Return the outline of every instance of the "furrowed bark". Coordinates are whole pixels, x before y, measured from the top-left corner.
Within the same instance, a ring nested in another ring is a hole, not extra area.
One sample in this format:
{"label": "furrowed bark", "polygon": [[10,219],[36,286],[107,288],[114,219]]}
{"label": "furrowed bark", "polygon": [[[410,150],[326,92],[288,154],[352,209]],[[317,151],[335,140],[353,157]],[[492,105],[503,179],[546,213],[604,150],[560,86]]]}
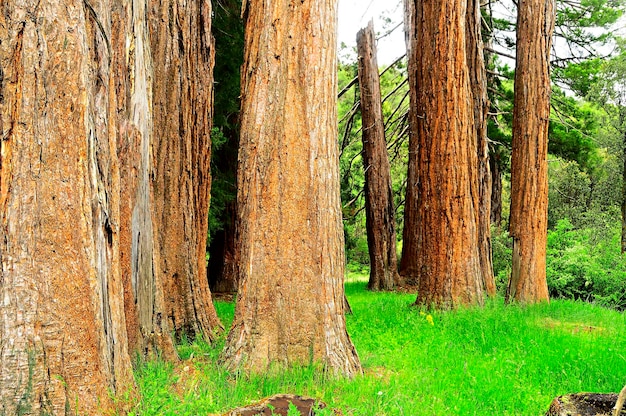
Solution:
{"label": "furrowed bark", "polygon": [[114,72],[111,66],[111,2],[53,0],[42,3],[33,1],[4,2],[0,15],[0,63],[2,70],[0,194],[0,262],[0,414],[98,414],[113,410],[111,395],[133,386],[130,361],[126,341],[119,258],[120,210],[119,190],[120,180],[116,150],[116,94]]}
{"label": "furrowed bark", "polygon": [[418,229],[417,259],[419,288],[416,302],[420,304],[453,307],[460,304],[482,303],[484,279],[481,267],[479,247],[478,176],[478,156],[473,109],[474,103],[468,68],[466,29],[467,21],[466,1],[458,0],[440,0],[432,2],[416,1],[413,9],[415,26],[409,59],[414,61],[415,79],[416,97],[415,116],[417,120],[418,155],[417,188],[419,197],[417,201]]}
{"label": "furrowed bark", "polygon": [[227,340],[223,358],[229,368],[257,372],[267,371],[268,367],[315,363],[342,374],[353,375],[361,372],[358,357],[346,331],[344,312],[344,247],[340,197],[336,121],[336,0],[303,1],[278,0],[270,6],[262,0],[244,1],[246,21],[244,64],[242,68],[242,112],[238,175],[238,256],[239,291],[234,321]]}
{"label": "furrowed bark", "polygon": [[517,29],[517,51],[514,102],[511,172],[511,199],[510,232],[513,242],[513,257],[512,272],[506,295],[507,300],[531,303],[549,300],[546,279],[546,253],[548,190],[547,169],[547,150],[551,87],[549,72],[549,60],[555,16],[553,0],[524,0],[519,3]]}
{"label": "furrowed bark", "polygon": [[359,63],[359,85],[361,101],[361,113],[364,126],[362,130],[363,152],[362,156],[365,170],[365,203],[368,246],[370,261],[370,274],[368,288],[372,290],[391,290],[398,282],[395,223],[395,215],[389,163],[386,143],[380,91],[380,82],[377,63],[375,37],[373,22],[371,20],[367,27],[357,33],[357,47]]}

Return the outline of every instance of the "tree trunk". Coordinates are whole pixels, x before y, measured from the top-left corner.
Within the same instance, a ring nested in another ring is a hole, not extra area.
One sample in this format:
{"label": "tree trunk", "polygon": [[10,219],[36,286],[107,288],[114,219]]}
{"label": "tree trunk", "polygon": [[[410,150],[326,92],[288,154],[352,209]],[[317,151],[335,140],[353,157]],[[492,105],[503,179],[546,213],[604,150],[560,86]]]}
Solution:
{"label": "tree trunk", "polygon": [[491,202],[491,223],[494,224],[500,225],[502,221],[502,195],[503,189],[502,180],[501,157],[500,152],[494,149],[491,153],[489,161],[492,180],[491,181],[492,185]]}
{"label": "tree trunk", "polygon": [[343,297],[344,247],[339,190],[339,174],[336,123],[336,0],[303,1],[278,0],[271,5],[259,0],[249,0],[244,3],[246,22],[244,63],[242,70],[242,116],[238,174],[238,271],[240,287],[233,325],[227,339],[223,356],[229,368],[263,373],[273,364],[284,366],[314,362],[347,375],[359,374],[361,369],[357,354],[346,332]]}
{"label": "tree trunk", "polygon": [[103,414],[113,410],[113,395],[133,385],[130,360],[127,348],[119,257],[120,245],[120,176],[116,151],[117,141],[116,74],[112,62],[111,44],[113,5],[108,1],[93,2],[66,0],[52,0],[41,3],[37,1],[2,2],[0,17],[0,97],[2,138],[0,142],[0,300],[0,414]]}
{"label": "tree trunk", "polygon": [[516,68],[513,123],[511,175],[511,202],[510,233],[513,239],[513,259],[512,272],[507,291],[506,300],[528,303],[549,300],[546,279],[546,252],[548,191],[547,168],[547,146],[551,88],[549,72],[549,61],[552,35],[555,16],[553,0],[521,0],[518,7]]}
{"label": "tree trunk", "polygon": [[622,173],[622,190],[621,213],[621,252],[622,254],[626,252],[626,107],[622,106],[620,102],[620,116],[619,114],[620,122],[620,127],[621,125],[623,130],[622,145],[623,170]]}
{"label": "tree trunk", "polygon": [[[440,0],[429,2],[415,1],[415,33],[409,59],[414,62],[416,77],[409,87],[416,89],[417,101],[415,109],[417,121],[418,155],[418,221],[419,225],[417,254],[418,276],[418,297],[416,303],[452,307],[461,304],[482,303],[484,282],[479,247],[479,202],[478,155],[474,118],[474,100],[470,84],[467,53],[467,9],[464,0]],[[445,20],[436,17],[446,16]]]}
{"label": "tree trunk", "polygon": [[[166,312],[169,325],[178,339],[184,335],[191,339],[201,335],[212,342],[215,331],[222,328],[213,305],[206,272],[206,245],[211,181],[210,170],[211,142],[210,137],[213,97],[214,46],[211,31],[211,3],[207,0],[189,2],[182,0],[170,1],[150,0],[150,42],[153,53],[153,85],[154,125],[153,162],[154,169],[159,173],[152,180],[154,188],[154,218],[157,225],[154,244],[159,253],[159,269],[164,288]],[[176,25],[165,25],[161,22],[176,22]]]}
{"label": "tree trunk", "polygon": [[212,293],[232,293],[238,291],[238,285],[236,269],[236,251],[235,230],[236,202],[228,202],[223,217],[224,222],[223,227],[212,239],[208,266],[209,282]]}
{"label": "tree trunk", "polygon": [[420,47],[416,44],[417,38],[417,26],[415,20],[416,14],[414,0],[404,0],[405,34],[408,62],[408,78],[410,87],[409,96],[409,132],[407,182],[405,200],[402,251],[399,272],[406,284],[417,285],[419,272],[417,253],[419,248],[419,242],[418,199],[418,171],[419,167],[418,152],[418,139],[417,135],[418,123],[417,115],[415,110],[417,105],[417,73],[416,60],[413,56],[415,48]]}
{"label": "tree trunk", "polygon": [[467,25],[466,29],[467,39],[467,55],[471,89],[473,95],[474,123],[478,154],[478,171],[479,195],[476,210],[478,217],[478,237],[481,268],[484,279],[484,288],[488,295],[492,296],[496,294],[495,280],[493,272],[491,240],[491,202],[492,188],[490,168],[489,148],[487,138],[487,116],[490,104],[487,93],[487,81],[481,29],[481,13],[479,0],[472,0],[467,2]]}
{"label": "tree trunk", "polygon": [[380,90],[380,83],[376,53],[376,44],[373,21],[370,21],[366,29],[359,31],[357,35],[358,67],[362,122],[363,160],[365,171],[365,183],[364,187],[367,235],[370,260],[370,274],[368,286],[369,290],[392,290],[398,279],[397,264],[395,222],[395,215],[389,163],[385,135]]}

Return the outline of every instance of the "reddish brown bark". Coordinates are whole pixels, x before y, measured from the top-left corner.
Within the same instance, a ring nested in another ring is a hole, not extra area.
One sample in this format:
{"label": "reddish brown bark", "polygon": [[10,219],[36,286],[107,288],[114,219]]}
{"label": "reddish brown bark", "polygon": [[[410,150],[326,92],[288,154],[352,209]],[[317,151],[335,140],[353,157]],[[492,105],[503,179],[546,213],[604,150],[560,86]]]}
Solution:
{"label": "reddish brown bark", "polygon": [[224,358],[230,369],[240,368],[254,372],[265,372],[271,365],[284,366],[314,362],[340,373],[354,375],[361,371],[358,357],[346,331],[344,312],[343,274],[344,270],[344,247],[340,197],[336,121],[336,0],[303,1],[277,0],[271,5],[261,0],[244,1],[246,21],[244,64],[242,68],[242,111],[238,177],[238,269],[240,288],[233,325],[227,339]]}
{"label": "reddish brown bark", "polygon": [[362,132],[363,150],[362,154],[365,171],[365,205],[368,246],[370,261],[370,273],[368,286],[369,290],[391,290],[398,281],[396,245],[395,215],[389,163],[385,136],[380,89],[380,83],[376,53],[376,43],[373,22],[371,20],[367,27],[357,33],[357,47],[359,64],[358,69],[362,121],[363,127]]}
{"label": "reddish brown bark", "polygon": [[487,115],[490,106],[487,93],[487,82],[485,62],[483,51],[483,42],[481,32],[481,13],[479,0],[470,0],[467,4],[467,17],[466,38],[467,56],[471,90],[473,96],[474,122],[476,141],[476,147],[478,151],[478,197],[476,209],[478,222],[478,239],[480,260],[484,283],[484,288],[488,295],[492,296],[496,294],[495,280],[493,272],[491,240],[491,212],[492,180],[489,161],[489,149],[487,137]]}
{"label": "reddish brown bark", "polygon": [[0,142],[0,308],[0,414],[101,414],[114,410],[111,395],[133,386],[132,373],[126,341],[119,258],[120,242],[120,180],[116,150],[116,101],[115,74],[111,66],[110,30],[111,4],[107,0],[92,4],[82,1],[53,0],[45,1],[2,2],[0,6],[0,98],[2,138]]}
{"label": "reddish brown bark", "polygon": [[406,284],[417,285],[419,273],[418,259],[416,254],[419,248],[418,195],[418,170],[419,166],[418,153],[418,120],[415,110],[417,103],[417,73],[416,60],[413,55],[417,39],[415,17],[416,17],[414,0],[404,0],[405,14],[405,37],[408,61],[408,78],[410,87],[409,96],[410,103],[409,112],[409,132],[407,182],[405,199],[402,250],[399,272]]}
{"label": "reddish brown bark", "polygon": [[[154,194],[155,246],[159,253],[159,273],[163,283],[166,315],[171,328],[178,338],[185,336],[190,339],[204,335],[207,340],[214,339],[214,331],[220,331],[221,325],[212,302],[206,271],[206,244],[211,181],[210,171],[211,145],[210,137],[213,97],[214,46],[211,31],[211,2],[204,0],[194,2],[150,0],[150,44],[153,54],[153,110],[155,124],[152,162],[157,174],[153,177]],[[165,26],[162,22],[177,22]]]}
{"label": "reddish brown bark", "polygon": [[417,123],[418,198],[417,207],[419,228],[418,232],[417,257],[419,294],[416,302],[420,304],[453,307],[459,304],[482,303],[484,280],[479,249],[479,205],[478,154],[475,127],[474,100],[470,84],[467,51],[467,4],[461,0],[438,0],[431,2],[416,1],[413,10],[415,14],[412,41],[409,58],[414,64],[415,76],[410,85],[416,92],[415,116]]}
{"label": "reddish brown bark", "polygon": [[547,207],[548,203],[547,150],[551,87],[549,72],[549,61],[552,35],[555,17],[554,4],[552,0],[524,0],[519,3],[517,27],[517,51],[514,102],[511,177],[511,199],[510,232],[513,239],[513,261],[511,278],[507,290],[506,300],[528,303],[543,301],[548,301],[546,272]]}

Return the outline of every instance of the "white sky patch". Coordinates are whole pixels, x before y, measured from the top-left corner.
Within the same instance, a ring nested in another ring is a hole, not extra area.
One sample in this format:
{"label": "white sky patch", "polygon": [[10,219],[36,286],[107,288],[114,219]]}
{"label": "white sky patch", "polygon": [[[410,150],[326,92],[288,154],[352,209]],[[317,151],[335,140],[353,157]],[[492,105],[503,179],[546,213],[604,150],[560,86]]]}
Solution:
{"label": "white sky patch", "polygon": [[[353,61],[355,57],[356,39],[357,31],[366,26],[370,20],[374,19],[374,28],[378,37],[400,24],[390,35],[379,40],[377,45],[379,66],[384,66],[393,62],[399,57],[405,54],[405,44],[403,28],[403,0],[339,0],[338,42],[340,49],[343,42],[349,49],[339,52],[342,59],[347,53]],[[384,21],[389,18],[389,22]]]}

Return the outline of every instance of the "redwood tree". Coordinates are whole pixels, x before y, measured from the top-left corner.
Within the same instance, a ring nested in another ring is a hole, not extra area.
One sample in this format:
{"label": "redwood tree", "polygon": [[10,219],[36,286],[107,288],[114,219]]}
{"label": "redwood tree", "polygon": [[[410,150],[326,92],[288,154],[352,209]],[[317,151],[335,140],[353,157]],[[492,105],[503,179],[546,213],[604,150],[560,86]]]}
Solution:
{"label": "redwood tree", "polygon": [[410,88],[414,89],[416,98],[413,110],[417,129],[417,222],[418,226],[416,256],[418,279],[418,294],[417,303],[450,307],[460,304],[483,302],[484,277],[480,258],[478,155],[473,96],[469,71],[467,28],[467,3],[463,0],[438,0],[429,2],[413,0],[415,5],[407,8],[415,14],[411,21],[409,37],[411,43],[409,59]]}
{"label": "redwood tree", "polygon": [[358,73],[361,104],[363,150],[362,155],[365,172],[365,183],[364,187],[367,236],[370,261],[370,273],[368,287],[373,290],[391,290],[398,281],[396,245],[395,215],[392,186],[383,119],[379,77],[376,53],[376,42],[373,21],[369,21],[368,27],[358,32],[357,36],[358,66]]}
{"label": "redwood tree", "polygon": [[415,0],[404,0],[404,15],[405,37],[407,51],[408,63],[409,100],[410,104],[408,113],[409,125],[409,130],[407,182],[404,211],[404,221],[402,241],[402,251],[399,272],[405,282],[412,285],[417,285],[419,273],[418,259],[417,254],[419,247],[418,197],[418,132],[418,120],[416,111],[417,101],[417,76],[416,67],[417,61],[413,54],[415,53],[414,46],[417,40],[415,4]]}
{"label": "redwood tree", "polygon": [[[179,337],[184,335],[191,339],[201,335],[211,341],[214,337],[214,331],[222,328],[212,302],[207,276],[206,247],[211,181],[210,169],[211,149],[210,137],[213,95],[214,44],[211,33],[212,10],[210,1],[193,1],[176,0],[167,2],[149,1],[150,43],[153,56],[153,104],[154,124],[153,167],[159,173],[153,177],[155,232],[154,243],[159,252],[159,271],[164,289],[165,310],[170,329]],[[176,26],[163,24],[163,22],[176,21]]]}
{"label": "redwood tree", "polygon": [[250,0],[243,3],[246,22],[244,63],[242,70],[242,110],[238,176],[238,271],[240,282],[235,316],[222,357],[231,369],[241,368],[254,372],[263,372],[272,364],[283,366],[316,362],[343,374],[352,375],[361,371],[358,357],[346,331],[343,300],[344,247],[339,190],[339,176],[336,123],[336,0],[302,1],[278,0],[270,4],[261,0]]}
{"label": "redwood tree", "polygon": [[546,273],[547,205],[548,207],[547,150],[551,87],[549,71],[549,64],[551,41],[555,18],[554,4],[553,0],[520,0],[518,7],[516,59],[511,168],[511,198],[510,233],[513,239],[513,261],[511,277],[508,285],[506,297],[508,301],[533,302],[548,301]]}
{"label": "redwood tree", "polygon": [[131,364],[127,348],[119,257],[120,245],[120,178],[116,148],[116,101],[115,74],[111,66],[110,23],[111,4],[87,5],[84,1],[58,0],[42,3],[36,1],[2,2],[0,17],[0,109],[0,236],[0,414],[102,414],[113,408],[112,395],[132,386]]}
{"label": "redwood tree", "polygon": [[478,239],[481,268],[484,280],[484,288],[488,294],[492,296],[496,294],[495,280],[493,272],[491,238],[491,224],[492,178],[490,170],[490,159],[487,135],[487,116],[489,108],[489,102],[487,92],[487,78],[484,54],[484,48],[481,30],[481,13],[479,0],[469,0],[467,4],[466,25],[466,39],[467,57],[474,113],[474,127],[478,157],[478,189],[479,195],[476,208],[478,223]]}

